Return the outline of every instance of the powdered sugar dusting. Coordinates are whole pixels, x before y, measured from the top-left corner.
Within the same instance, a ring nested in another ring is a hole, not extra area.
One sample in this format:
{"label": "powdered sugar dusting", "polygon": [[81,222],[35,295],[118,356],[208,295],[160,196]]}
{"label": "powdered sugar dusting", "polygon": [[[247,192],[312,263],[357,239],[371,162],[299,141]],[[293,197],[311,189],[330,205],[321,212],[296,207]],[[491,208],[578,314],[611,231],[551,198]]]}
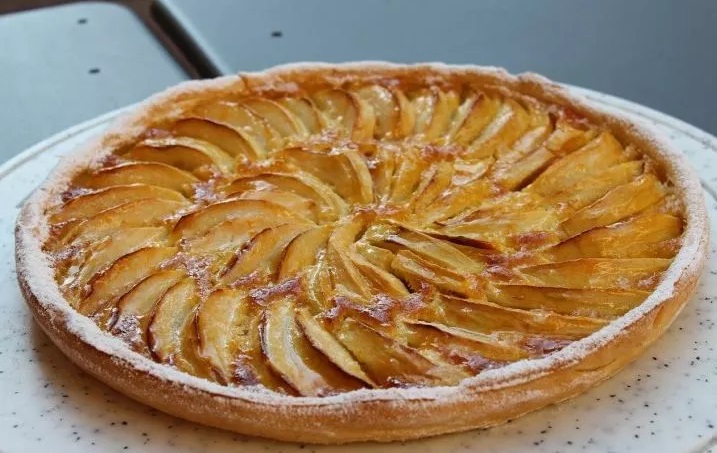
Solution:
{"label": "powdered sugar dusting", "polygon": [[[115,147],[142,133],[144,121],[157,116],[168,118],[180,114],[194,94],[220,93],[224,90],[240,91],[243,83],[239,76],[230,76],[203,82],[188,82],[155,97],[142,104],[135,113],[113,126],[105,137],[87,145],[64,162],[26,204],[18,221],[17,239],[18,271],[22,280],[57,324],[65,325],[67,329],[95,348],[114,357],[122,363],[165,380],[177,382],[197,391],[270,405],[285,406],[330,407],[346,412],[350,411],[350,404],[378,400],[391,400],[395,405],[404,400],[418,401],[440,400],[445,403],[473,397],[477,392],[516,385],[542,376],[557,368],[576,363],[597,349],[624,334],[627,328],[646,316],[673,295],[676,283],[684,274],[695,275],[703,264],[706,239],[706,216],[698,179],[681,154],[665,145],[662,140],[626,120],[605,115],[567,96],[563,90],[540,76],[532,74],[513,76],[498,68],[481,68],[473,66],[447,66],[437,62],[416,67],[431,71],[436,80],[455,72],[479,76],[517,91],[537,92],[549,102],[564,103],[568,100],[597,121],[619,130],[624,129],[629,137],[642,141],[644,149],[663,157],[670,178],[685,199],[687,225],[683,238],[683,245],[673,262],[652,294],[640,305],[596,333],[544,358],[516,362],[501,368],[489,369],[452,387],[367,389],[324,397],[293,397],[255,388],[227,387],[185,374],[154,362],[130,350],[121,340],[103,332],[88,318],[78,315],[65,301],[52,276],[52,264],[48,256],[42,252],[41,245],[48,236],[48,228],[44,213],[45,207],[56,203],[70,180],[79,169],[98,162]],[[244,75],[250,79],[263,78],[269,86],[273,78],[306,70],[337,69],[336,83],[353,77],[351,71],[409,70],[409,67],[378,62],[335,65],[311,63],[281,66],[264,72]],[[512,397],[527,401],[537,396],[526,393]],[[274,88],[281,89],[284,83],[280,81]]]}

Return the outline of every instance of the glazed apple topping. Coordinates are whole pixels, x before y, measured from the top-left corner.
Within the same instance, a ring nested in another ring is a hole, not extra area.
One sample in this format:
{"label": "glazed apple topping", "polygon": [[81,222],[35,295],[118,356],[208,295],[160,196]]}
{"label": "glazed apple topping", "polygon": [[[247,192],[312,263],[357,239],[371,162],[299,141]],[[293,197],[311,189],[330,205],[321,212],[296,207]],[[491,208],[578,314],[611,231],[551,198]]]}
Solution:
{"label": "glazed apple topping", "polygon": [[154,124],[135,142],[116,150],[98,166],[82,171],[47,215],[52,230],[44,249],[56,259],[56,279],[71,306],[142,355],[185,372],[226,385],[262,386],[277,392],[300,396],[323,396],[362,388],[451,385],[485,370],[553,353],[596,331],[641,303],[656,285],[679,249],[683,227],[683,210],[659,167],[640,151],[567,109],[497,90],[455,85],[407,86],[387,81],[380,83],[307,88],[299,93],[258,93],[203,102],[186,111],[181,118]]}

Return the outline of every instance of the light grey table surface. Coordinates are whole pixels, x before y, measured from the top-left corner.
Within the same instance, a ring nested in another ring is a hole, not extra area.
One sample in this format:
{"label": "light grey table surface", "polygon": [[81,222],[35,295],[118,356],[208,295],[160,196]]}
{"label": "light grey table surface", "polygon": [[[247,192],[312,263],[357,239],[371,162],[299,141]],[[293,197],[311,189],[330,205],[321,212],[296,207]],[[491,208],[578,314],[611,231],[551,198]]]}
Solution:
{"label": "light grey table surface", "polygon": [[213,73],[232,73],[239,70],[256,70],[291,61],[338,61],[380,59],[402,62],[435,61],[503,66],[512,72],[535,71],[559,81],[593,89],[641,103],[687,121],[712,133],[717,132],[717,0],[543,0],[539,1],[519,0],[304,0],[300,2],[285,0],[157,0],[158,12],[196,52],[195,59]]}
{"label": "light grey table surface", "polygon": [[0,16],[0,164],[40,140],[84,120],[140,100],[153,93],[187,78],[184,71],[130,10],[111,3],[92,2],[74,4]]}

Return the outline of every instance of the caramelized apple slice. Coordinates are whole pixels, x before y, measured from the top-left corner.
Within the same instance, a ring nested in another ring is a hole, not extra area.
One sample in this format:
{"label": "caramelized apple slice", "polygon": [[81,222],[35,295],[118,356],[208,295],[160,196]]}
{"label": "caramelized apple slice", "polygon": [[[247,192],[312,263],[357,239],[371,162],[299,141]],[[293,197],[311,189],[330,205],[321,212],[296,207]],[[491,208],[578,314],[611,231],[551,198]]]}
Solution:
{"label": "caramelized apple slice", "polygon": [[209,378],[210,374],[206,362],[198,355],[195,322],[196,311],[199,300],[196,284],[193,279],[188,278],[182,280],[167,290],[158,303],[147,330],[148,345],[154,357],[160,362],[172,365],[183,371],[196,376]]}
{"label": "caramelized apple slice", "polygon": [[652,174],[647,173],[641,176],[632,182],[618,187],[612,190],[599,200],[577,212],[562,224],[562,228],[568,237],[574,236],[587,230],[593,228],[606,226],[626,218],[657,202],[665,196],[666,190],[660,181]]}
{"label": "caramelized apple slice", "polygon": [[344,373],[331,362],[326,360],[322,353],[315,349],[300,329],[296,319],[293,301],[287,297],[272,302],[265,312],[262,327],[262,348],[271,366],[291,385],[303,396],[322,396],[340,391],[350,390],[362,387],[360,381]]}
{"label": "caramelized apple slice", "polygon": [[187,137],[166,137],[168,138],[148,139],[142,141],[122,156],[126,158],[139,161],[164,163],[187,171],[192,171],[203,166],[214,166],[225,173],[231,170],[233,163],[233,159],[218,147],[210,142]]}
{"label": "caramelized apple slice", "polygon": [[240,200],[234,199],[213,204],[184,216],[177,222],[172,233],[174,238],[192,238],[205,235],[212,228],[225,221],[235,219],[244,219],[248,220],[264,218],[272,218],[301,221],[301,217],[287,210],[283,207],[265,200]]}
{"label": "caramelized apple slice", "polygon": [[514,162],[497,162],[492,171],[491,178],[495,181],[497,185],[507,190],[516,190],[523,187],[527,182],[537,175],[553,161],[555,157],[551,152],[544,148],[540,148],[518,160]]}
{"label": "caramelized apple slice", "polygon": [[295,117],[295,120],[300,122],[303,126],[303,129],[309,134],[318,134],[323,130],[324,126],[323,120],[315,108],[313,102],[306,98],[302,98],[285,97],[276,101]]}
{"label": "caramelized apple slice", "polygon": [[333,129],[357,142],[365,141],[371,139],[374,134],[375,119],[373,109],[363,100],[358,96],[346,91],[337,89],[326,89],[313,94],[312,100],[322,114],[327,125]]}
{"label": "caramelized apple slice", "polygon": [[597,289],[586,288],[579,289],[528,286],[520,285],[499,285],[488,292],[488,300],[503,306],[527,310],[546,310],[561,314],[579,316],[600,317],[610,319],[622,315],[640,303],[649,295],[649,291],[637,290]]}
{"label": "caramelized apple slice", "polygon": [[535,179],[525,190],[533,192],[548,197],[561,193],[574,191],[574,188],[580,186],[581,181],[598,173],[611,166],[627,161],[628,157],[623,151],[622,147],[612,134],[604,132],[597,137],[579,149],[557,160]]}
{"label": "caramelized apple slice", "polygon": [[265,276],[273,276],[280,261],[282,252],[287,245],[299,234],[313,227],[308,224],[292,224],[281,225],[271,228],[265,229],[252,238],[250,242],[237,253],[236,259],[226,271],[222,277],[223,282],[230,283],[254,273]]}
{"label": "caramelized apple slice", "polygon": [[158,240],[166,234],[166,229],[162,227],[149,227],[147,228],[133,228],[123,229],[121,235],[112,235],[107,237],[102,241],[100,246],[92,250],[89,257],[83,263],[76,263],[78,267],[76,276],[71,285],[81,288],[99,271],[114,262],[122,256],[149,245],[160,245]]}
{"label": "caramelized apple slice", "polygon": [[386,137],[391,138],[401,138],[410,133],[413,129],[414,118],[413,111],[408,101],[400,90],[391,89],[378,85],[369,85],[358,90],[356,93],[372,107],[375,115],[375,125],[374,136],[378,138]]}
{"label": "caramelized apple slice", "polygon": [[185,241],[187,249],[196,254],[217,253],[228,251],[234,253],[236,249],[242,246],[250,240],[259,232],[263,230],[287,223],[290,218],[277,216],[275,217],[257,217],[243,218],[241,217],[227,220],[220,223],[213,227],[204,234]]}
{"label": "caramelized apple slice", "polygon": [[440,383],[437,377],[430,374],[436,366],[416,350],[398,342],[393,338],[376,330],[361,321],[350,318],[344,318],[334,333],[343,346],[355,357],[372,381],[382,387],[390,387],[406,385],[428,385]]}
{"label": "caramelized apple slice", "polygon": [[488,179],[477,179],[461,185],[451,187],[443,192],[440,196],[427,206],[422,215],[426,222],[435,222],[444,220],[455,216],[478,204],[482,201],[494,195],[497,191],[495,186]]}
{"label": "caramelized apple slice", "polygon": [[466,100],[457,113],[457,120],[455,120],[455,133],[452,134],[454,142],[462,146],[469,146],[493,120],[499,112],[502,103],[497,99],[480,93]]}
{"label": "caramelized apple slice", "polygon": [[281,137],[288,138],[307,135],[307,131],[304,129],[303,124],[295,119],[293,115],[288,112],[283,106],[276,102],[271,100],[260,98],[252,98],[244,101],[244,105],[248,107],[254,112],[265,119],[271,127],[276,130]]}
{"label": "caramelized apple slice", "polygon": [[337,225],[329,238],[327,250],[326,254],[327,262],[330,266],[330,270],[334,286],[341,286],[351,292],[366,298],[369,298],[371,294],[370,288],[358,270],[349,258],[348,253],[349,248],[354,242],[359,233],[364,229],[365,223],[359,218],[355,218],[350,221]]}
{"label": "caramelized apple slice", "polygon": [[398,167],[394,170],[390,194],[388,201],[395,204],[401,204],[409,200],[416,192],[418,187],[421,182],[422,173],[429,166],[429,162],[424,158],[418,150],[409,148],[403,151]]}
{"label": "caramelized apple slice", "polygon": [[187,275],[183,270],[170,269],[160,271],[148,276],[120,298],[117,303],[117,309],[108,326],[108,330],[114,335],[119,336],[137,351],[146,355],[150,355],[147,345],[146,330],[150,321],[150,315],[156,304],[168,289],[173,286]]}
{"label": "caramelized apple slice", "polygon": [[214,102],[202,105],[194,110],[196,115],[230,127],[243,137],[254,151],[255,155],[264,158],[268,152],[281,146],[282,141],[277,132],[269,125],[267,121],[260,117],[244,106],[234,102],[223,101],[221,102]]}
{"label": "caramelized apple slice", "polygon": [[402,280],[407,281],[414,291],[420,290],[423,283],[428,283],[442,290],[453,293],[465,295],[469,297],[481,297],[482,291],[478,279],[466,274],[447,268],[440,264],[425,259],[410,250],[401,250],[396,255],[391,264],[393,270]]}
{"label": "caramelized apple slice", "polygon": [[376,201],[384,202],[389,198],[394,178],[393,177],[397,167],[396,160],[397,153],[403,153],[398,147],[392,146],[388,146],[379,142],[376,147],[376,151],[370,160],[369,170],[373,181],[373,190]]}
{"label": "caramelized apple slice", "polygon": [[330,296],[332,295],[334,289],[331,283],[331,278],[325,255],[320,254],[317,258],[316,265],[310,267],[306,275],[302,277],[302,281],[306,290],[307,300],[310,304],[310,308],[315,312],[319,312],[331,308]]}
{"label": "caramelized apple slice", "polygon": [[448,161],[442,161],[437,163],[432,164],[430,168],[422,173],[421,178],[421,182],[414,193],[411,197],[411,204],[413,211],[419,213],[437,199],[451,184],[454,172],[453,167],[453,163]]}
{"label": "caramelized apple slice", "polygon": [[545,286],[563,288],[588,289],[652,289],[657,283],[658,277],[671,263],[671,259],[653,258],[631,258],[619,259],[597,258],[582,258],[567,261],[530,266],[519,270],[527,278],[526,283],[532,286]]}
{"label": "caramelized apple slice", "polygon": [[331,185],[337,193],[349,202],[367,204],[373,202],[373,184],[369,171],[363,158],[356,149],[348,147],[340,150],[335,150],[329,153],[316,151],[300,148],[291,148],[277,152],[277,158],[286,160],[305,172],[311,174],[320,180]]}
{"label": "caramelized apple slice", "polygon": [[396,277],[384,268],[375,265],[370,262],[354,251],[349,252],[350,260],[363,277],[369,287],[372,294],[384,294],[399,300],[410,295],[404,284]]}
{"label": "caramelized apple slice", "polygon": [[423,133],[423,139],[426,141],[433,141],[449,132],[452,122],[454,118],[454,114],[459,107],[461,101],[459,94],[451,90],[447,91],[443,91],[439,89],[431,89],[433,95],[431,118]]}
{"label": "caramelized apple slice", "polygon": [[563,156],[584,146],[597,135],[598,131],[583,120],[579,118],[566,109],[561,109],[558,113],[558,118],[555,124],[555,128],[553,132],[548,138],[545,145],[547,149],[559,156]]}
{"label": "caramelized apple slice", "polygon": [[294,174],[274,173],[263,173],[259,175],[239,178],[235,180],[225,188],[224,192],[229,194],[242,192],[247,190],[274,189],[294,193],[300,196],[313,201],[319,208],[319,221],[333,221],[348,212],[348,207],[345,201],[328,186],[310,174],[302,172],[298,172]]}
{"label": "caramelized apple slice", "polygon": [[461,272],[477,273],[483,271],[483,266],[468,257],[446,241],[440,240],[423,233],[405,228],[403,228],[398,233],[390,235],[386,240],[389,243],[393,243],[402,246],[431,261],[434,261],[449,269]]}
{"label": "caramelized apple slice", "polygon": [[187,118],[178,121],[173,125],[172,130],[178,135],[192,138],[214,144],[230,156],[234,157],[241,156],[252,161],[259,159],[261,156],[257,154],[256,149],[238,132],[234,129],[223,124],[212,121],[206,118]]}
{"label": "caramelized apple slice", "polygon": [[118,297],[126,293],[136,284],[158,269],[161,263],[175,255],[177,251],[177,247],[147,247],[128,254],[117,260],[108,268],[95,276],[89,283],[89,292],[76,308],[83,314],[89,316],[103,315],[99,313],[115,302]]}
{"label": "caramelized apple slice", "polygon": [[236,339],[250,334],[251,320],[250,311],[258,307],[252,306],[246,294],[240,291],[225,288],[216,291],[209,295],[200,305],[197,314],[197,331],[199,342],[199,353],[211,366],[219,381],[225,384],[234,382],[234,362],[239,354],[239,348],[241,341]]}
{"label": "caramelized apple slice", "polygon": [[303,197],[292,192],[273,189],[260,189],[258,190],[248,190],[238,194],[237,198],[241,199],[256,200],[266,200],[281,206],[292,212],[297,214],[314,222],[318,221],[319,215],[319,209],[316,203],[312,200]]}
{"label": "caramelized apple slice", "polygon": [[102,211],[133,201],[147,199],[162,199],[181,203],[187,201],[181,194],[173,190],[157,186],[142,184],[134,184],[130,185],[114,186],[72,198],[57,209],[50,217],[50,223],[59,223],[77,219],[82,219],[94,216]]}
{"label": "caramelized apple slice", "polygon": [[325,249],[330,233],[331,235],[332,225],[324,225],[307,230],[301,233],[289,242],[281,258],[277,274],[278,281],[282,281],[299,273],[315,263],[321,251]]}
{"label": "caramelized apple slice", "polygon": [[554,259],[560,261],[584,257],[633,258],[671,258],[674,254],[674,246],[670,246],[667,241],[679,237],[682,232],[683,222],[680,218],[672,215],[652,212],[639,215],[625,221],[606,227],[592,229],[570,239],[554,247],[546,252]]}
{"label": "caramelized apple slice", "polygon": [[127,163],[101,169],[79,178],[78,183],[88,188],[97,189],[119,185],[142,184],[149,184],[174,190],[185,195],[192,195],[192,185],[200,181],[192,174],[166,164],[145,162]]}
{"label": "caramelized apple slice", "polygon": [[508,98],[504,102],[496,114],[491,123],[487,125],[481,134],[471,144],[466,151],[467,155],[474,159],[479,158],[494,156],[498,150],[508,148],[525,133],[530,124],[530,116],[524,107],[515,100]]}
{"label": "caramelized apple slice", "polygon": [[167,218],[183,208],[185,203],[159,199],[136,200],[104,211],[92,217],[76,224],[71,229],[62,232],[54,246],[58,248],[70,243],[77,243],[94,239],[102,236],[111,230],[122,228],[129,228],[161,225]]}

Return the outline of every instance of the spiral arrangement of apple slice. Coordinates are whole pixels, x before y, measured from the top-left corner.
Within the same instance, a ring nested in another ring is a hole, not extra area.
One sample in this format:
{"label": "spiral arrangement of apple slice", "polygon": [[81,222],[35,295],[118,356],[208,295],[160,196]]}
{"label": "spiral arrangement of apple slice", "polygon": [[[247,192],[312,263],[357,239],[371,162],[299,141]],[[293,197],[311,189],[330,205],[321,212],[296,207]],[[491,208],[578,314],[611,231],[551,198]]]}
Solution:
{"label": "spiral arrangement of apple slice", "polygon": [[446,86],[403,89],[398,84],[321,88],[304,95],[248,96],[202,103],[178,120],[149,128],[139,142],[115,151],[111,160],[76,177],[61,203],[46,212],[53,231],[44,248],[55,258],[57,280],[72,306],[143,355],[194,375],[228,385],[258,385],[290,395],[321,396],[367,387],[452,385],[483,370],[548,354],[592,333],[642,302],[679,249],[683,225],[682,209],[658,166],[637,149],[565,109],[524,97]]}

